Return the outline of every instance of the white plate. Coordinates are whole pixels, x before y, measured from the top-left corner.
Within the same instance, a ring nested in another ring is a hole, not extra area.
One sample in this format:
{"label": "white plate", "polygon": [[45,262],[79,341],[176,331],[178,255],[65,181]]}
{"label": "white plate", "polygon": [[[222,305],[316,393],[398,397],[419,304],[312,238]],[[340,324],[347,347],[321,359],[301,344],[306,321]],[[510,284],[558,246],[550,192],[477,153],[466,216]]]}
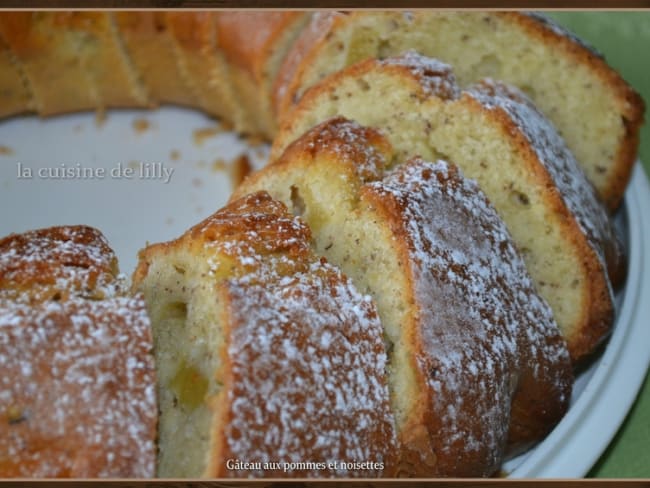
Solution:
{"label": "white plate", "polygon": [[[98,127],[93,114],[77,114],[43,121],[32,116],[0,122],[0,145],[12,149],[0,151],[0,235],[59,224],[87,224],[98,228],[106,235],[119,258],[122,271],[129,274],[134,270],[138,250],[146,244],[176,237],[191,225],[214,212],[226,202],[232,187],[227,171],[214,169],[215,160],[231,161],[245,152],[257,166],[263,163],[266,153],[248,147],[232,133],[223,133],[207,139],[200,146],[193,138],[193,131],[215,124],[198,112],[176,108],[164,108],[154,112],[129,111],[111,112],[104,124]],[[632,404],[650,362],[650,259],[642,252],[650,246],[650,189],[642,168],[637,163],[619,220],[629,251],[629,274],[625,289],[618,297],[620,305],[616,326],[604,353],[576,382],[570,411],[552,433],[533,450],[507,463],[504,468],[513,477],[535,478],[540,477],[567,478],[584,476],[607,446]],[[96,178],[50,178],[50,169],[61,170],[63,165]],[[150,127],[144,131],[134,130],[134,120],[147,119]],[[145,175],[141,170],[155,168],[167,173]],[[134,169],[130,177],[124,174],[125,167]],[[173,150],[181,155],[176,161],[171,156]],[[31,170],[31,178],[18,177],[27,172]]]}

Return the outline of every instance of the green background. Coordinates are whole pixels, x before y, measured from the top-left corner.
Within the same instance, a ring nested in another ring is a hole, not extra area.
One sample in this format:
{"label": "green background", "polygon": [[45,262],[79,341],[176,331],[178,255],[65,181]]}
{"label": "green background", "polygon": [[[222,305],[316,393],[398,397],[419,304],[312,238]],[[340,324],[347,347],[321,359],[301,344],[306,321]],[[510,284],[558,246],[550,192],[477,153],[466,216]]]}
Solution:
{"label": "green background", "polygon": [[[552,17],[597,48],[605,57],[609,64],[618,70],[623,76],[643,97],[647,105],[650,105],[650,11],[646,12],[546,12]],[[650,376],[647,376],[636,402],[616,436],[604,454],[588,475],[592,477],[621,478],[650,478]],[[640,154],[647,173],[650,174],[650,124],[646,124],[642,127]]]}

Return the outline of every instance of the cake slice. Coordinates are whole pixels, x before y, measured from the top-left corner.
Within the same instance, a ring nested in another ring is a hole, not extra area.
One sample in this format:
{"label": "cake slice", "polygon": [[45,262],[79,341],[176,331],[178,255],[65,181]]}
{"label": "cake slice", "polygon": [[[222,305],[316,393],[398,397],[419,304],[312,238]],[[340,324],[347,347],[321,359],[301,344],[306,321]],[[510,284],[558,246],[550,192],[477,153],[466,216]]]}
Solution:
{"label": "cake slice", "polygon": [[240,131],[250,126],[249,115],[244,110],[233,85],[226,60],[218,45],[216,17],[214,12],[205,11],[201,12],[166,12],[167,22],[174,39],[175,52],[183,80],[191,88],[192,92],[198,99],[200,108],[209,114],[220,118],[227,124],[231,124],[234,129]]}
{"label": "cake slice", "polygon": [[6,117],[34,110],[34,102],[29,85],[20,65],[4,40],[0,30],[0,117]]}
{"label": "cake slice", "polygon": [[384,330],[388,353],[388,380],[398,436],[402,445],[399,474],[403,476],[491,476],[498,470],[505,456],[524,450],[543,438],[567,411],[573,377],[568,352],[547,304],[538,296],[504,225],[477,186],[464,178],[454,166],[443,162],[429,163],[417,158],[395,166],[390,145],[378,132],[339,118],[324,122],[294,141],[277,161],[246,179],[234,194],[233,198],[264,189],[300,216],[311,226],[316,249],[344,271],[362,291],[374,297]]}
{"label": "cake slice", "polygon": [[0,33],[21,66],[32,89],[36,108],[41,115],[51,115],[82,110],[91,110],[100,107],[100,99],[84,61],[83,44],[87,37],[79,30],[61,28],[70,14],[66,12],[17,12],[3,12],[0,16]]}
{"label": "cake slice", "polygon": [[616,284],[621,283],[625,272],[621,249],[606,211],[571,153],[548,120],[544,118],[525,95],[517,89],[492,80],[485,80],[464,90],[460,89],[449,65],[411,52],[394,58],[364,61],[332,75],[310,89],[283,124],[274,142],[271,159],[278,157],[286,145],[311,127],[333,116],[341,115],[366,125],[380,129],[394,147],[398,162],[417,154],[428,159],[443,157],[455,162],[467,176],[477,181],[505,222],[524,258],[538,291],[549,303],[569,345],[572,357],[576,362],[589,355],[608,334],[614,319],[614,304],[610,280]]}
{"label": "cake slice", "polygon": [[152,103],[169,103],[197,107],[198,101],[184,80],[179,70],[174,48],[174,41],[170,33],[165,12],[147,11],[119,11],[113,13],[119,35],[126,51],[149,93]]}
{"label": "cake slice", "polygon": [[317,13],[294,44],[277,78],[274,95],[276,114],[281,120],[311,85],[326,76],[354,63],[368,58],[396,56],[410,49],[452,65],[463,87],[487,76],[515,85],[526,92],[540,109],[556,126],[602,198],[612,210],[617,208],[621,201],[637,152],[644,107],[642,99],[601,56],[574,36],[541,15],[518,12],[483,12],[420,11],[416,12],[333,12]]}
{"label": "cake slice", "polygon": [[142,297],[129,295],[123,279],[118,275],[116,257],[100,231],[84,226],[62,226],[11,235],[0,240],[0,359],[3,373],[0,381],[0,477],[41,478],[67,477],[80,478],[152,478],[155,470],[157,416],[151,328]]}
{"label": "cake slice", "polygon": [[[142,251],[133,281],[134,289],[143,292],[152,321],[159,380],[158,388],[160,403],[158,477],[365,477],[390,476],[394,471],[397,448],[385,377],[386,360],[381,327],[373,302],[359,292],[340,271],[315,255],[310,247],[311,234],[305,223],[289,214],[285,206],[260,192],[231,203],[172,242],[150,245]],[[364,461],[367,469],[340,464]]]}
{"label": "cake slice", "polygon": [[272,84],[288,50],[311,16],[309,13],[300,11],[220,11],[215,13],[219,47],[228,62],[232,83],[238,94],[244,110],[251,115],[250,120],[254,124],[243,132],[261,134],[271,139],[277,128],[271,105]]}
{"label": "cake slice", "polygon": [[100,108],[128,108],[147,107],[149,102],[148,92],[125,49],[111,13],[107,12],[71,12],[70,17],[61,28],[78,29],[85,37],[80,53],[84,58],[84,65],[94,85],[100,101]]}

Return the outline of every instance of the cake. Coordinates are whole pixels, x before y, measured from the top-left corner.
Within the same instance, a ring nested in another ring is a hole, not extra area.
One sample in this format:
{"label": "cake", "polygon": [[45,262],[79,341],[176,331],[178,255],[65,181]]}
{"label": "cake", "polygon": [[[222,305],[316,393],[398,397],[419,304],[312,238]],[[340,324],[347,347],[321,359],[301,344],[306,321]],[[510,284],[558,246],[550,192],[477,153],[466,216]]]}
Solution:
{"label": "cake", "polygon": [[572,382],[569,354],[548,306],[537,294],[504,225],[476,184],[464,179],[456,167],[443,161],[432,163],[416,158],[399,165],[393,163],[390,143],[376,131],[340,118],[321,123],[293,142],[275,162],[246,179],[233,195],[234,200],[250,192],[267,191],[304,219],[312,230],[316,249],[344,271],[361,290],[375,298],[388,349],[388,381],[401,451],[398,475],[402,476],[433,477],[488,476],[495,474],[505,457],[522,451],[542,439],[562,417],[568,406]]}
{"label": "cake", "polygon": [[311,14],[303,11],[283,11],[216,11],[216,31],[220,47],[229,65],[232,83],[239,94],[239,99],[247,113],[252,115],[251,126],[246,129],[247,133],[272,135],[276,130],[276,122],[271,105],[273,83],[286,53],[309,19]]}
{"label": "cake", "polygon": [[[115,26],[120,36],[122,44],[135,72],[140,78],[148,93],[149,103],[153,105],[164,103],[200,108],[199,100],[184,80],[181,69],[179,55],[180,48],[170,28],[166,11],[118,11],[113,13]],[[95,15],[112,15],[109,13],[95,12]]]}
{"label": "cake", "polygon": [[644,106],[638,94],[587,45],[540,15],[515,12],[238,12],[37,11],[0,13],[0,118],[33,111],[43,116],[116,107],[151,108],[165,102],[197,108],[240,133],[275,137],[270,167],[244,181],[227,206],[173,241],[144,248],[130,290],[118,274],[115,256],[98,230],[82,226],[50,228],[0,239],[0,362],[5,368],[0,404],[5,419],[0,436],[0,477],[296,477],[495,476],[504,460],[529,449],[548,434],[567,411],[575,367],[580,367],[607,337],[614,318],[613,289],[625,279],[625,262],[601,198],[611,212],[619,207],[636,153]]}
{"label": "cake", "polygon": [[198,101],[200,107],[208,113],[221,118],[237,130],[241,131],[250,126],[253,115],[245,112],[242,100],[238,98],[235,86],[231,81],[227,62],[222,51],[218,48],[218,41],[215,15],[211,12],[202,11],[184,12],[171,11],[166,13],[167,23],[175,41],[176,56],[181,75],[186,85]]}
{"label": "cake", "polygon": [[468,177],[476,179],[505,222],[524,258],[538,290],[550,305],[569,345],[572,357],[576,362],[589,355],[606,338],[614,320],[614,303],[610,278],[616,285],[622,281],[625,267],[620,246],[609,217],[573,156],[548,120],[544,118],[523,93],[512,87],[487,79],[463,90],[459,88],[450,66],[412,52],[398,57],[360,62],[324,79],[307,92],[281,127],[274,141],[270,159],[276,159],[288,144],[313,126],[331,117],[340,115],[382,131],[394,147],[399,162],[417,154],[425,158],[443,157],[454,161]]}
{"label": "cake", "polygon": [[98,12],[0,12],[0,91],[3,101],[0,117],[36,110],[41,115],[119,106],[153,106],[161,102],[194,106],[239,132],[273,138],[279,120],[283,119],[310,86],[326,76],[362,59],[392,57],[411,49],[452,64],[463,88],[487,76],[520,87],[553,123],[611,211],[619,207],[636,156],[644,108],[642,99],[603,58],[585,43],[541,15],[518,12],[457,12],[432,10],[412,12],[385,11],[327,12]]}
{"label": "cake", "polygon": [[582,41],[541,15],[518,12],[454,12],[448,11],[376,12],[315,13],[309,25],[304,29],[286,57],[276,81],[274,104],[277,119],[282,120],[308,88],[324,77],[349,65],[368,58],[384,58],[401,54],[410,49],[452,65],[463,88],[487,76],[517,86],[524,91],[553,123],[610,209],[616,209],[620,203],[635,160],[644,108],[643,100],[596,52]]}
{"label": "cake", "polygon": [[0,390],[0,477],[150,478],[155,473],[157,411],[154,386],[155,378],[150,325],[141,296],[129,296],[117,275],[116,260],[104,237],[94,229],[82,226],[65,226],[14,234],[0,240],[0,361],[3,371]]}
{"label": "cake", "polygon": [[[288,213],[286,207],[262,192],[234,201],[171,242],[150,245],[141,252],[133,280],[134,290],[143,292],[153,327],[160,405],[158,477],[366,477],[389,476],[395,471],[396,440],[385,378],[386,359],[381,326],[372,300],[360,293],[340,271],[315,254],[310,247],[310,231],[302,221]],[[340,463],[368,463],[361,469]]]}
{"label": "cake", "polygon": [[43,115],[51,115],[74,111],[100,109],[115,107],[143,107],[148,104],[145,88],[138,83],[137,76],[130,66],[116,31],[108,16],[90,12],[18,12],[3,12],[0,16],[0,36],[10,48],[18,64],[14,64],[15,69],[20,70],[29,87],[36,109]]}
{"label": "cake", "polygon": [[18,62],[15,56],[6,43],[0,37],[0,117],[5,117],[29,111],[35,110],[30,90],[26,85],[26,81],[21,71],[18,66]]}

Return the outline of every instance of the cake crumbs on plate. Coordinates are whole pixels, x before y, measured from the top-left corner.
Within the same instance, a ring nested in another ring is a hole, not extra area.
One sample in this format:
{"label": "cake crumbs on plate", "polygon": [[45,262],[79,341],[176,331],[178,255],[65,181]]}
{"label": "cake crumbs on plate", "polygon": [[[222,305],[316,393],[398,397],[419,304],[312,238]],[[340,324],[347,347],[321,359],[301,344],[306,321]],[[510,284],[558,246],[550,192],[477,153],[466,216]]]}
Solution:
{"label": "cake crumbs on plate", "polygon": [[145,132],[151,128],[151,124],[149,120],[145,118],[137,118],[132,121],[132,126],[136,134],[141,134]]}
{"label": "cake crumbs on plate", "polygon": [[100,128],[103,127],[107,119],[107,114],[105,109],[101,108],[95,111],[94,123],[96,128]]}
{"label": "cake crumbs on plate", "polygon": [[243,136],[244,139],[247,144],[252,147],[256,147],[264,145],[267,141],[264,137],[258,134],[250,134],[252,135],[247,135]]}
{"label": "cake crumbs on plate", "polygon": [[193,139],[195,144],[199,146],[203,145],[206,139],[213,137],[227,130],[220,126],[213,126],[211,127],[207,127],[193,130]]}
{"label": "cake crumbs on plate", "polygon": [[249,158],[247,154],[243,153],[233,160],[229,168],[229,174],[231,181],[231,187],[236,188],[253,169]]}
{"label": "cake crumbs on plate", "polygon": [[228,163],[222,158],[218,158],[213,161],[211,168],[215,172],[225,171],[228,167]]}
{"label": "cake crumbs on plate", "polygon": [[0,145],[0,156],[10,156],[14,155],[14,151],[11,147],[4,145]]}
{"label": "cake crumbs on plate", "polygon": [[172,161],[177,161],[181,158],[181,154],[179,150],[173,149],[172,151],[171,149],[169,156]]}

